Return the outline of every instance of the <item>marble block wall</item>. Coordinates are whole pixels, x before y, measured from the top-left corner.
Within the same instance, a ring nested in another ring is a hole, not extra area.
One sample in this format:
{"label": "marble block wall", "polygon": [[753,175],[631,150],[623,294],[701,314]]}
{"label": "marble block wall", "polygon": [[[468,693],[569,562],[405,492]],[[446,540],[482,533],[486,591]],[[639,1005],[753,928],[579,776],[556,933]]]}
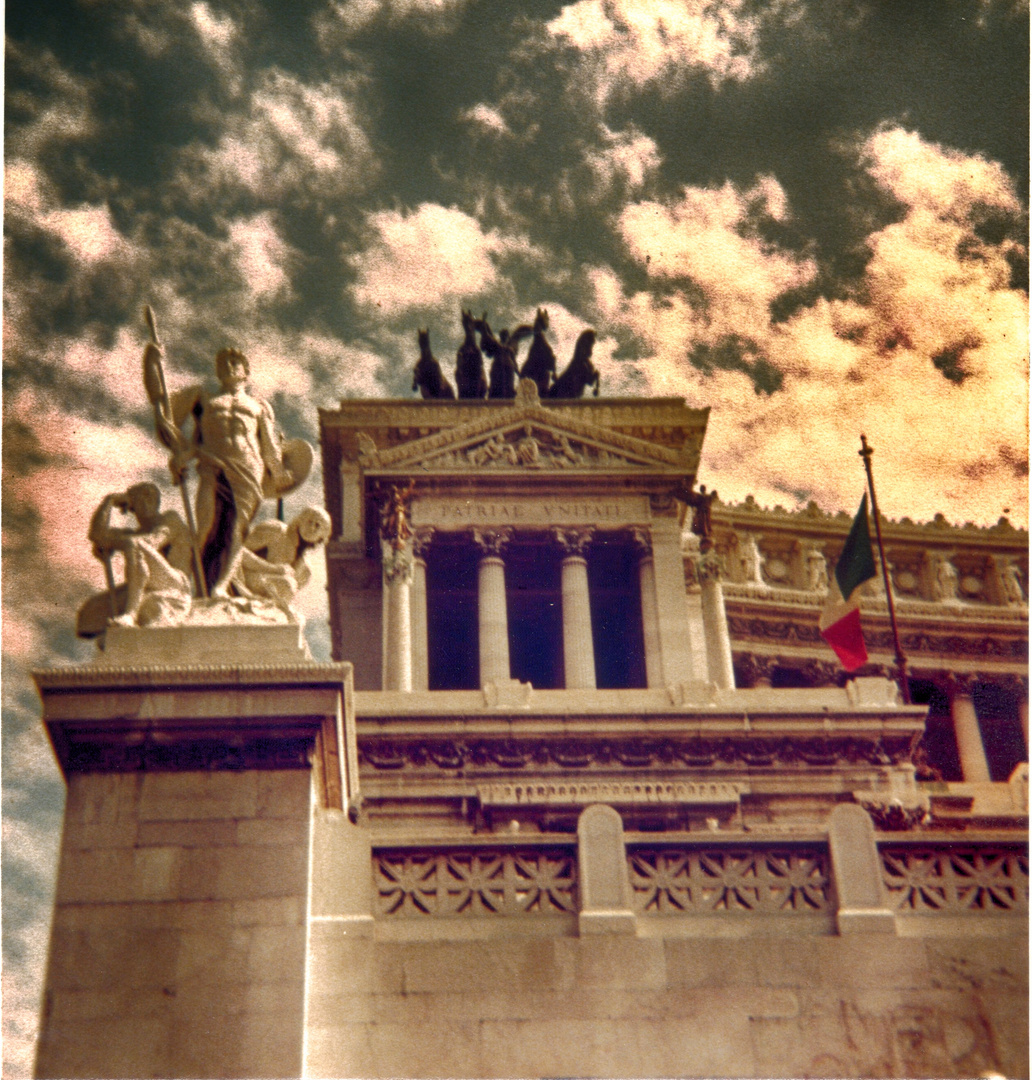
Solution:
{"label": "marble block wall", "polygon": [[311,773],[301,769],[272,771],[87,774],[70,775],[37,1076],[298,1076],[301,1066]]}

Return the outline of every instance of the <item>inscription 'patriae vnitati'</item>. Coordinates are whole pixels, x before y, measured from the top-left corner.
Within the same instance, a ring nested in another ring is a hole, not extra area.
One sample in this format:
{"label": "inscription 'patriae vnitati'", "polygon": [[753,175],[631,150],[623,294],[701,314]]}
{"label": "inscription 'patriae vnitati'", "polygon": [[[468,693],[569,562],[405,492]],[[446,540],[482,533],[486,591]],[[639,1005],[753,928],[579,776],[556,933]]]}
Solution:
{"label": "inscription 'patriae vnitati'", "polygon": [[525,526],[577,523],[585,523],[623,525],[634,522],[649,522],[650,516],[647,498],[633,497],[628,499],[578,500],[463,500],[420,499],[414,502],[412,512],[413,523],[443,527],[486,523],[493,524],[517,524]]}

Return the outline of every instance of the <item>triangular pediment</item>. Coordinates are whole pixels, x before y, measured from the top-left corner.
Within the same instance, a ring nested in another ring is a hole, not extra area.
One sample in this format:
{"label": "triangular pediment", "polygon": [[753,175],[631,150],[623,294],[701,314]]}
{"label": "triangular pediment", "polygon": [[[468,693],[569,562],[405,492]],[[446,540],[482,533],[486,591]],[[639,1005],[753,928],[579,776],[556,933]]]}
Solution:
{"label": "triangular pediment", "polygon": [[358,460],[366,473],[450,474],[502,470],[516,472],[609,472],[613,471],[670,472],[694,472],[698,450],[691,446],[676,450],[560,415],[542,406],[534,396],[529,395],[510,406],[464,424],[388,449],[377,449],[370,440],[363,440]]}

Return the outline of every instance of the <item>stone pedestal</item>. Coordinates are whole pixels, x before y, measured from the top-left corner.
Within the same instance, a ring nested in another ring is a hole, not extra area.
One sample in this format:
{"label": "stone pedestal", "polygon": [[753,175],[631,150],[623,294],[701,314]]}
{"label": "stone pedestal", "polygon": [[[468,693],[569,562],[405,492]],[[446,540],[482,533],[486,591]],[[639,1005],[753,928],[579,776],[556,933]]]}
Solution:
{"label": "stone pedestal", "polygon": [[[350,665],[313,663],[297,642],[297,628],[238,626],[142,630],[113,628],[103,662],[35,673],[44,719],[68,787],[37,1071],[38,1076],[280,1076],[301,1074],[306,984],[305,946],[310,884],[309,850],[327,815],[345,823],[360,803]],[[332,876],[319,889],[323,909],[333,908]],[[237,662],[229,662],[227,642],[233,642]],[[286,629],[294,631],[293,650],[286,644]]]}
{"label": "stone pedestal", "polygon": [[862,806],[855,804],[841,804],[832,811],[829,820],[829,844],[839,906],[836,918],[839,933],[895,933],[895,918],[887,904],[874,828],[870,816]]}
{"label": "stone pedestal", "polygon": [[636,922],[632,907],[622,823],[619,813],[611,806],[597,804],[586,808],[578,818],[578,860],[581,906],[578,918],[578,927],[580,935],[599,934],[635,934]]}

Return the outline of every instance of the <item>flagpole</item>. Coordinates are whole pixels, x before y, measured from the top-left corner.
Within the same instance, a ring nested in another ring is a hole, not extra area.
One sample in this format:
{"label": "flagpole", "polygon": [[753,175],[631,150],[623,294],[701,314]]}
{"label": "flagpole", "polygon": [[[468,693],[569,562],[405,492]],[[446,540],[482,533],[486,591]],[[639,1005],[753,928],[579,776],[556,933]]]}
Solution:
{"label": "flagpole", "polygon": [[863,458],[871,497],[872,512],[874,517],[877,541],[882,570],[895,651],[900,687],[904,703],[908,705],[912,704],[906,668],[906,658],[901,647],[892,592],[884,550],[880,524],[880,519],[875,492],[871,459],[874,450],[868,446],[865,435],[860,434],[862,449],[857,453]]}

